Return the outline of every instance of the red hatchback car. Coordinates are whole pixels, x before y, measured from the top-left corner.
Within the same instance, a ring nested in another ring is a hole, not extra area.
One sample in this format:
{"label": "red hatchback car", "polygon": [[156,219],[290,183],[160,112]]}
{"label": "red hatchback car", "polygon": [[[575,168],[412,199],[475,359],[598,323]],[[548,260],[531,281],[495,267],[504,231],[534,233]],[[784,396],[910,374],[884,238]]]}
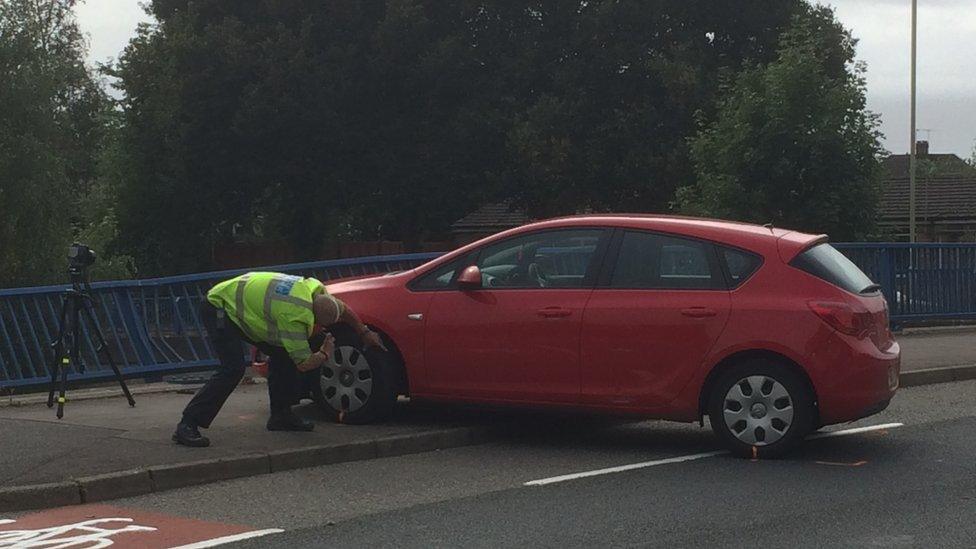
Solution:
{"label": "red hatchback car", "polygon": [[338,346],[335,356],[308,387],[314,399],[352,424],[376,420],[389,413],[398,394],[409,394],[412,399],[525,406],[563,407],[688,422],[708,417],[717,436],[737,455],[780,456],[819,426],[858,419],[884,410],[898,387],[901,352],[889,329],[887,305],[876,284],[820,236],[755,225],[705,219],[636,215],[592,215],[542,221],[494,235],[406,272],[331,284],[328,290],[355,308],[387,340],[390,352],[361,351],[354,336],[336,327]]}

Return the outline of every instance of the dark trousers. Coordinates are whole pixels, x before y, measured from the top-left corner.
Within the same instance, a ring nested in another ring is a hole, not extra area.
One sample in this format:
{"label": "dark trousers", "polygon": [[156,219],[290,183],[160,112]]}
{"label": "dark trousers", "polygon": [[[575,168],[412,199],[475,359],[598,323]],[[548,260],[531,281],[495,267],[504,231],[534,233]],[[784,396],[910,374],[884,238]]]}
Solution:
{"label": "dark trousers", "polygon": [[252,342],[225,313],[205,300],[200,309],[201,318],[207,333],[207,338],[220,363],[215,373],[196,394],[183,411],[184,420],[204,428],[209,427],[228,397],[241,381],[245,371],[245,342],[254,345],[269,356],[268,390],[272,415],[290,413],[291,406],[298,401],[299,373],[294,363],[283,348]]}

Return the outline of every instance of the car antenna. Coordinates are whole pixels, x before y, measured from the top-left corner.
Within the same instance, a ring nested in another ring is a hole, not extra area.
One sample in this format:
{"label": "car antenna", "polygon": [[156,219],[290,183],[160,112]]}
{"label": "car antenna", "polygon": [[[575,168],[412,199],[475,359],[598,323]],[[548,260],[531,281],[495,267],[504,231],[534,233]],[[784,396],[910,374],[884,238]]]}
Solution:
{"label": "car antenna", "polygon": [[765,224],[764,223],[763,227],[769,229],[772,234],[773,230],[774,226],[772,222],[769,222]]}

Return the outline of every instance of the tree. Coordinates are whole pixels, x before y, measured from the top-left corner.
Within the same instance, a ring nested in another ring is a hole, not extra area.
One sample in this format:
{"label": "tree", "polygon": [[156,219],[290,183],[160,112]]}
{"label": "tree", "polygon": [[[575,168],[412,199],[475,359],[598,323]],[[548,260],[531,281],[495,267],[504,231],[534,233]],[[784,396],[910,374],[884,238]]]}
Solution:
{"label": "tree", "polygon": [[431,1],[316,2],[155,0],[148,7],[159,23],[143,26],[126,50],[116,71],[125,94],[122,148],[128,172],[121,184],[120,227],[140,265],[154,274],[210,267],[213,246],[234,239],[285,239],[309,258],[318,257],[329,237],[341,232],[416,242],[431,232],[441,231],[476,203],[486,178],[486,168],[504,152],[503,131],[494,129],[481,100],[491,76],[471,54],[471,45],[464,39],[466,10]]}
{"label": "tree", "polygon": [[520,16],[526,20],[518,37],[518,55],[507,72],[515,82],[508,85],[520,106],[508,136],[512,155],[511,188],[537,216],[572,213],[582,209],[640,211],[666,211],[676,187],[694,181],[686,138],[695,132],[695,112],[709,118],[722,75],[735,73],[746,63],[764,63],[772,59],[779,34],[805,5],[802,1],[756,2],[683,2],[626,0],[583,2],[539,2]]}
{"label": "tree", "polygon": [[592,0],[585,2],[542,0],[527,4],[496,1],[374,0],[358,2],[155,0],[147,6],[158,24],[143,27],[124,53],[117,72],[126,95],[122,148],[129,170],[121,186],[119,226],[139,264],[155,274],[209,267],[212,246],[233,239],[285,239],[311,258],[319,256],[323,243],[338,234],[399,239],[411,244],[443,231],[487,197],[515,198],[539,215],[595,209],[665,209],[677,185],[693,181],[687,138],[694,130],[694,113],[711,112],[721,75],[738,71],[745,62],[765,63],[773,58],[778,37],[793,15],[805,7],[803,0],[757,0],[741,3]]}
{"label": "tree", "polygon": [[0,4],[0,106],[0,210],[0,285],[31,285],[63,280],[66,246],[71,240],[73,227],[86,219],[78,200],[86,194],[95,178],[97,150],[101,135],[100,119],[107,105],[104,94],[84,62],[84,43],[71,11],[76,0],[8,0]]}
{"label": "tree", "polygon": [[777,58],[766,66],[757,65],[747,68],[734,78],[719,103],[715,120],[702,120],[702,128],[690,143],[697,179],[695,184],[681,188],[676,196],[679,210],[688,213],[772,224],[813,232],[827,232],[834,238],[843,240],[867,237],[873,230],[879,190],[881,145],[877,117],[865,109],[864,67],[852,64],[855,42],[835,19],[830,8],[817,7],[795,18],[792,26],[781,38]]}

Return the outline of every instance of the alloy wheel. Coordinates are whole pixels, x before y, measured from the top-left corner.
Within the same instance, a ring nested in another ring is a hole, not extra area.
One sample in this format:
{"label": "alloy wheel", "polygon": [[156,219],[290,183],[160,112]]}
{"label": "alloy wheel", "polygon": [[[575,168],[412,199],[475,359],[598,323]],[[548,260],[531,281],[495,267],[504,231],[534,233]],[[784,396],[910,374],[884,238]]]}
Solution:
{"label": "alloy wheel", "polygon": [[733,435],[744,443],[753,446],[763,446],[772,444],[783,438],[792,426],[794,413],[793,400],[785,386],[770,376],[755,375],[743,378],[731,386],[724,399],[723,414],[726,425]]}
{"label": "alloy wheel", "polygon": [[342,346],[337,348],[327,363],[322,366],[320,381],[322,392],[326,400],[334,410],[346,412],[355,412],[364,406],[371,396],[373,384],[373,378],[368,359],[361,351],[351,346]]}

